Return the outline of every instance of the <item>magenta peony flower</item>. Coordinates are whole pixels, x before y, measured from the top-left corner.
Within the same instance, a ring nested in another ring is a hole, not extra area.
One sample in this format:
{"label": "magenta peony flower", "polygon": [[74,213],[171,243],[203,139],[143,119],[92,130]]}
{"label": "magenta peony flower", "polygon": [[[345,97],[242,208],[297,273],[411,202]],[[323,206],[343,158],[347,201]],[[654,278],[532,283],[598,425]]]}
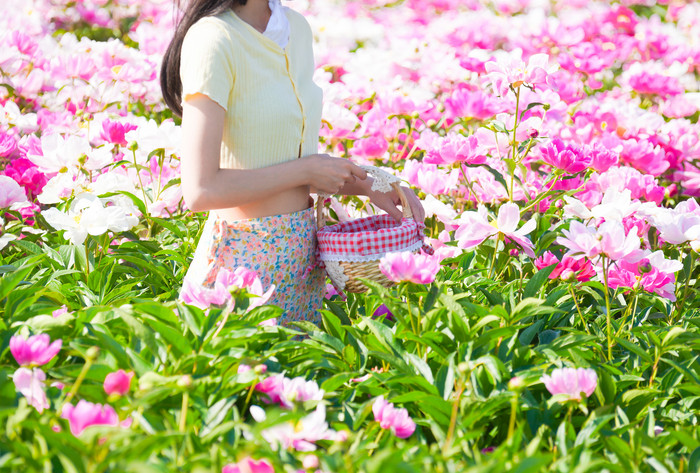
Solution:
{"label": "magenta peony flower", "polygon": [[223,467],[222,473],[274,473],[274,469],[272,465],[264,459],[257,461],[249,457],[234,464],[229,464]]}
{"label": "magenta peony flower", "polygon": [[69,404],[64,405],[62,412],[61,417],[69,421],[71,433],[75,436],[78,436],[87,428],[94,425],[102,425],[119,426],[119,419],[115,410],[109,405],[94,404],[84,400],[80,400],[76,406]]}
{"label": "magenta peony flower", "polygon": [[372,408],[375,419],[383,429],[390,429],[398,438],[408,438],[415,432],[416,425],[409,415],[405,408],[396,408],[393,404],[386,401],[382,395],[374,401]]}
{"label": "magenta peony flower", "polygon": [[109,395],[114,394],[125,395],[129,390],[131,381],[134,375],[134,371],[126,372],[122,369],[119,369],[118,371],[108,374],[105,378],[103,385],[105,392]]}
{"label": "magenta peony flower", "polygon": [[47,363],[60,351],[62,344],[62,340],[57,340],[51,343],[49,335],[45,334],[31,336],[27,339],[21,336],[15,335],[10,340],[10,350],[16,361],[23,366],[40,366]]}
{"label": "magenta peony flower", "polygon": [[568,395],[568,400],[581,400],[581,392],[588,398],[593,393],[597,385],[597,374],[593,369],[581,368],[566,368],[560,369],[558,368],[553,370],[552,375],[543,375],[541,379],[547,389],[552,395],[563,394]]}
{"label": "magenta peony flower", "polygon": [[434,256],[422,254],[416,254],[407,251],[388,253],[380,260],[379,266],[381,271],[386,277],[392,281],[397,282],[407,281],[422,284],[428,284],[433,282],[440,268],[440,260]]}

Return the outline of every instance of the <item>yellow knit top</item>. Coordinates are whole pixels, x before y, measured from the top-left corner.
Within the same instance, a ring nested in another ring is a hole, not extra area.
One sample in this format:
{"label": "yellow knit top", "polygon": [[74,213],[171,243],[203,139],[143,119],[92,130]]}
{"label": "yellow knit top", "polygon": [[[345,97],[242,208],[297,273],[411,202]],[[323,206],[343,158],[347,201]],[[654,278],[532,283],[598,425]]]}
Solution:
{"label": "yellow knit top", "polygon": [[313,81],[314,64],[312,46],[312,32],[305,18],[297,12],[284,8],[290,24],[289,42],[284,49],[241,19],[232,11],[199,20],[187,32],[182,47],[180,71],[183,103],[191,95],[202,92],[225,109],[226,113],[220,159],[220,168],[243,169],[262,168],[318,152],[318,141],[322,108],[322,91]]}

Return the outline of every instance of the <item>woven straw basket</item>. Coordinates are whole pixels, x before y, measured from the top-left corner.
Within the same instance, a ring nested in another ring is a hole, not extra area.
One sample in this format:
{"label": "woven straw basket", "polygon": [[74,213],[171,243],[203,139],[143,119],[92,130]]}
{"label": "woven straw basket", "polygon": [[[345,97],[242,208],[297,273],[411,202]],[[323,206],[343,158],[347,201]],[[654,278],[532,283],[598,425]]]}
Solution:
{"label": "woven straw basket", "polygon": [[414,219],[406,195],[401,187],[399,178],[372,166],[360,166],[375,179],[372,190],[376,191],[387,192],[393,188],[397,193],[401,202],[403,218],[400,224],[392,217],[387,214],[371,216],[327,226],[325,216],[322,195],[318,199],[316,211],[317,215],[319,254],[320,260],[338,293],[348,292],[357,293],[364,292],[368,289],[359,278],[371,280],[389,288],[393,283],[379,270],[379,260],[388,252],[408,251],[418,252],[423,245],[423,237],[421,229]]}

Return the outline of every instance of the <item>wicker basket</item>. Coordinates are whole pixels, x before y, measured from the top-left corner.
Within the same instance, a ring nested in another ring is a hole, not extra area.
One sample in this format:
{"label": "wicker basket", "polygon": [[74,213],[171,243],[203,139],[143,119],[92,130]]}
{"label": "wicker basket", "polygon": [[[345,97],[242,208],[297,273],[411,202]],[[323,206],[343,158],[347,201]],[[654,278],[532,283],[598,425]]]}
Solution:
{"label": "wicker basket", "polygon": [[402,223],[397,223],[395,219],[387,214],[371,216],[326,226],[323,199],[320,195],[316,207],[318,230],[319,256],[322,264],[336,289],[340,293],[347,292],[358,293],[367,291],[367,286],[358,278],[363,278],[374,281],[386,287],[394,285],[379,269],[379,261],[387,252],[405,251],[418,252],[423,245],[423,235],[420,227],[413,218],[409,203],[398,178],[386,172],[370,166],[360,166],[370,174],[375,176],[377,185],[372,189],[387,192],[393,188],[400,198],[403,214]]}

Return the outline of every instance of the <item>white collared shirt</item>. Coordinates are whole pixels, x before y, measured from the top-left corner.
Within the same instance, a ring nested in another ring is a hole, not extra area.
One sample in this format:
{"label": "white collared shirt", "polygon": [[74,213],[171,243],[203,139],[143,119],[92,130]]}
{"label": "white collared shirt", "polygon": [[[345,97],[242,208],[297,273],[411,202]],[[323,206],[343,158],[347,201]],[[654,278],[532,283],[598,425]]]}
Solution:
{"label": "white collared shirt", "polygon": [[284,12],[285,7],[282,6],[280,0],[269,0],[269,6],[272,13],[266,29],[263,34],[265,36],[276,42],[281,48],[285,48],[289,41],[290,27],[286,14]]}

